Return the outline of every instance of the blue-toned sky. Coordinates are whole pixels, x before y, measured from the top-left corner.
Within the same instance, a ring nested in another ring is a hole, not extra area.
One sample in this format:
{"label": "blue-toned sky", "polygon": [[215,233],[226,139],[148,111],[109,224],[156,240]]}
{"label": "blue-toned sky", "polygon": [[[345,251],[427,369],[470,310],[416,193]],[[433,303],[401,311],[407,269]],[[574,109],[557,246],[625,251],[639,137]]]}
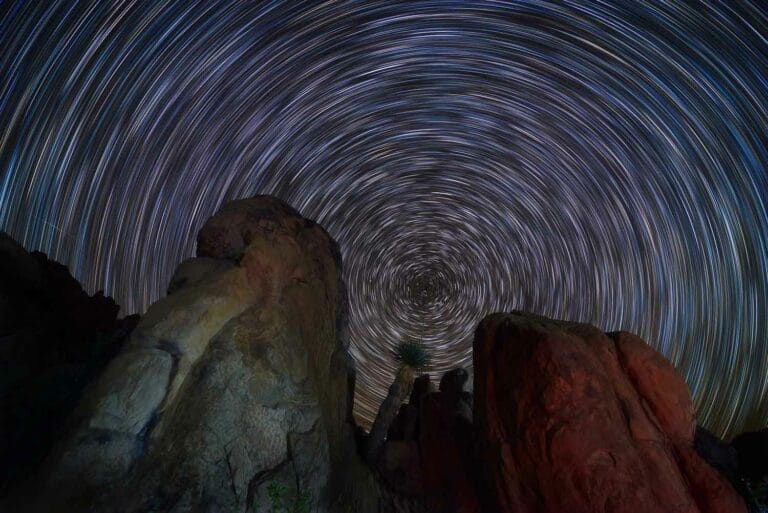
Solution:
{"label": "blue-toned sky", "polygon": [[195,232],[223,201],[263,193],[275,194],[324,225],[341,245],[350,295],[352,351],[359,364],[357,414],[369,419],[385,392],[395,367],[389,352],[401,336],[419,336],[435,352],[435,372],[471,363],[471,337],[478,320],[489,312],[516,308],[638,333],[673,361],[691,387],[702,423],[722,435],[764,425],[768,416],[767,276],[768,258],[768,21],[765,4],[754,2],[401,2],[83,1],[0,2],[0,226],[29,248],[41,249],[66,264],[91,292],[103,288],[129,312],[141,312],[162,294],[177,263],[194,252]]}

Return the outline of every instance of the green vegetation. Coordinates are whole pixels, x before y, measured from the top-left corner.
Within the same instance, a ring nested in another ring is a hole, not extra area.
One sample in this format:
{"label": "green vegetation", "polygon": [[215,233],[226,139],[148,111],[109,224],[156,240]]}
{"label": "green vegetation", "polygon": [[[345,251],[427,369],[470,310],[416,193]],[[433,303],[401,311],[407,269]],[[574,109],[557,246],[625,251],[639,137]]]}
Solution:
{"label": "green vegetation", "polygon": [[290,505],[286,504],[288,488],[283,484],[277,481],[273,481],[268,485],[267,492],[270,500],[271,506],[269,513],[310,513],[311,509],[311,493],[299,489],[297,499]]}
{"label": "green vegetation", "polygon": [[401,341],[397,346],[394,352],[394,358],[402,365],[407,366],[416,371],[421,371],[427,369],[430,363],[430,359],[428,351],[422,343],[418,341],[406,340],[408,341]]}

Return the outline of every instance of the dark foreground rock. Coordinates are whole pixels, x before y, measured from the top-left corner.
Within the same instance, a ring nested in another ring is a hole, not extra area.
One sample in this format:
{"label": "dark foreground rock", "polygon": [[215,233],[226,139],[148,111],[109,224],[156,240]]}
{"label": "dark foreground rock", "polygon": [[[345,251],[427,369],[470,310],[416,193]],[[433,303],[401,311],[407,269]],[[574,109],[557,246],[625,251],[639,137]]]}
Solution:
{"label": "dark foreground rock", "polygon": [[486,510],[504,513],[624,513],[737,513],[746,511],[745,504],[726,479],[698,455],[693,445],[695,425],[692,403],[686,386],[669,362],[637,337],[625,332],[605,334],[592,326],[554,321],[526,313],[489,315],[478,328],[474,346],[475,433],[484,474]]}
{"label": "dark foreground rock", "polygon": [[756,482],[768,477],[768,428],[763,430],[743,433],[734,438],[731,444],[737,454],[740,475],[747,479]]}
{"label": "dark foreground rock", "polygon": [[119,308],[112,299],[100,293],[89,296],[71,275],[66,267],[49,259],[41,252],[29,252],[4,233],[0,232],[0,462],[0,498],[15,483],[29,476],[38,466],[62,431],[65,420],[77,403],[85,386],[99,373],[120,348],[123,340],[138,320],[135,316],[124,319],[117,319]]}
{"label": "dark foreground rock", "polygon": [[697,452],[709,465],[716,469],[730,482],[733,487],[744,499],[750,513],[759,513],[760,509],[753,492],[747,484],[747,479],[753,483],[757,482],[760,478],[756,478],[744,474],[745,469],[740,466],[739,454],[735,448],[701,426],[696,426],[694,445]]}
{"label": "dark foreground rock", "polygon": [[478,464],[474,459],[471,395],[463,389],[469,377],[467,371],[459,368],[448,372],[441,379],[438,392],[433,390],[428,374],[417,378],[409,403],[402,407],[392,426],[378,462],[378,470],[384,482],[395,492],[412,499],[412,504],[419,504],[426,511],[438,513],[473,513],[482,511],[477,493],[476,470]]}

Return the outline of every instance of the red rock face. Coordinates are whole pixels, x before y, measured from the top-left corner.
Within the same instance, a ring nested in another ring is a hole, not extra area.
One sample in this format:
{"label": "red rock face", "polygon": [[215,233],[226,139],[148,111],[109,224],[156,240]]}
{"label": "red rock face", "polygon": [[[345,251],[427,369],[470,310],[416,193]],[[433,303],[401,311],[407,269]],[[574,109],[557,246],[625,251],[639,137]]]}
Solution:
{"label": "red rock face", "polygon": [[515,313],[489,315],[478,328],[474,346],[475,435],[484,474],[486,509],[506,513],[746,513],[744,502],[725,479],[698,456],[693,447],[695,423],[689,391],[670,363],[636,336],[627,333],[605,334],[592,326],[554,321],[528,314]]}

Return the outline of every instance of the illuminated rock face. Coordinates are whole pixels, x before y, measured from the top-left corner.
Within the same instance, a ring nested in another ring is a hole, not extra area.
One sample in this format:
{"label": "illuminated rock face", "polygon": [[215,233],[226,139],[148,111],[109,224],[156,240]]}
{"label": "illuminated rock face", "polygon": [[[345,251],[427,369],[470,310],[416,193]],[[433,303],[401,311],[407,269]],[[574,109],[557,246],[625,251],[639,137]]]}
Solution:
{"label": "illuminated rock face", "polygon": [[735,513],[747,511],[743,501],[730,484],[697,454],[694,448],[695,417],[687,387],[669,362],[637,337],[625,332],[605,334],[592,326],[561,322],[527,314],[491,314],[478,327],[474,344],[474,429],[484,479],[486,508],[503,513],[637,513]]}
{"label": "illuminated rock face", "polygon": [[182,262],[171,282],[168,296],[151,306],[124,347],[79,406],[72,431],[49,458],[45,482],[49,504],[70,504],[78,512],[92,506],[99,511],[246,511],[269,508],[268,486],[276,481],[285,486],[284,498],[289,504],[300,492],[311,495],[312,511],[325,511],[339,493],[341,478],[354,451],[351,400],[354,374],[346,351],[344,291],[338,250],[324,230],[272,197],[259,197],[227,203],[202,229],[198,238],[198,257]]}

